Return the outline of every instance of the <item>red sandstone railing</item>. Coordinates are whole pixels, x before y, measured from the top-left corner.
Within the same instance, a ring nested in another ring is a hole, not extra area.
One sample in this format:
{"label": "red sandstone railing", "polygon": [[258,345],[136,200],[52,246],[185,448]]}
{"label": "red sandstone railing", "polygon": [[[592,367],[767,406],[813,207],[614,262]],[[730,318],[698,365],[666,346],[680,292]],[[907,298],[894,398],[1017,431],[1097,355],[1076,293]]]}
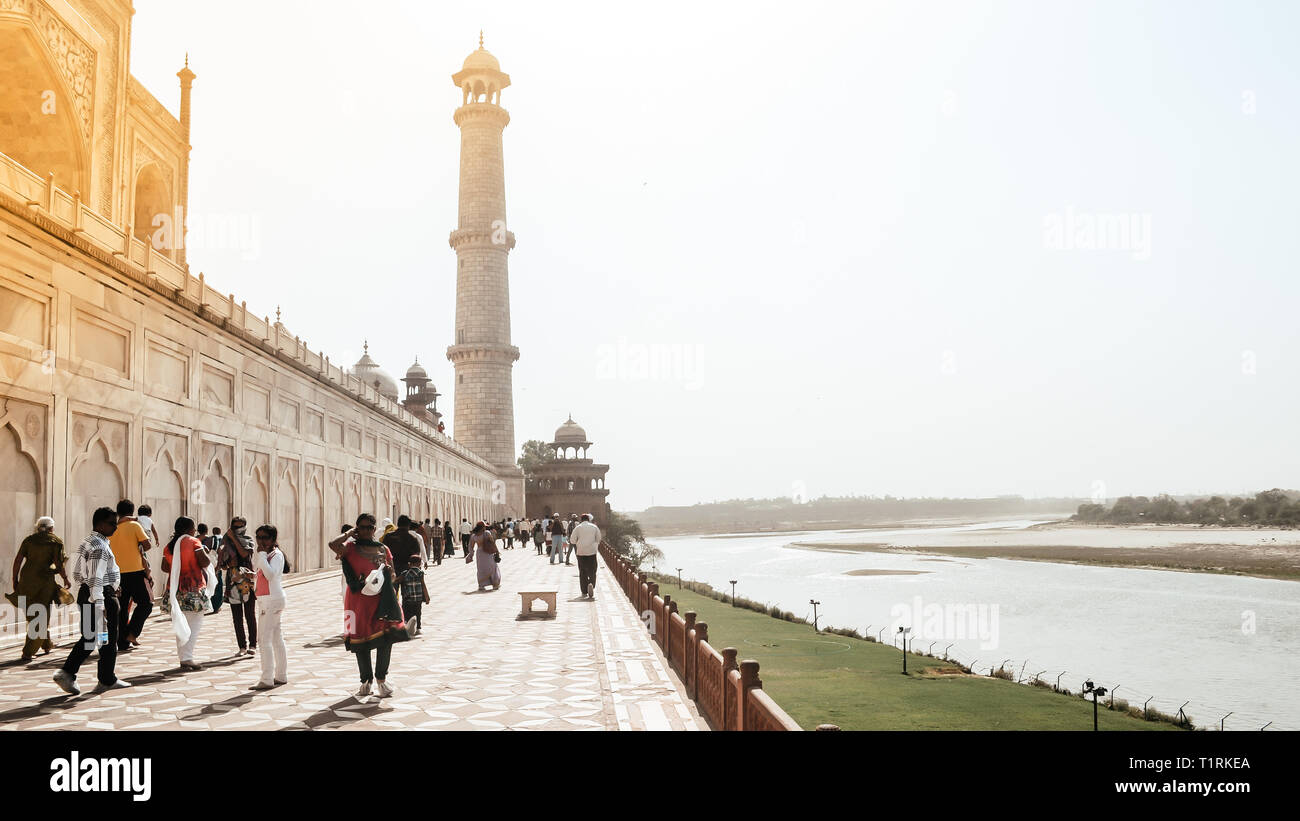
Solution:
{"label": "red sandstone railing", "polygon": [[723,730],[753,731],[764,730],[797,731],[802,729],[762,688],[758,661],[746,660],[736,663],[736,648],[726,648],[720,653],[708,644],[708,624],[696,621],[697,613],[678,614],[678,604],[667,595],[659,596],[657,583],[647,581],[646,574],[638,572],[602,542],[601,552],[608,566],[629,599],[647,625],[671,666],[684,684],[687,693],[696,703],[701,714],[713,728]]}

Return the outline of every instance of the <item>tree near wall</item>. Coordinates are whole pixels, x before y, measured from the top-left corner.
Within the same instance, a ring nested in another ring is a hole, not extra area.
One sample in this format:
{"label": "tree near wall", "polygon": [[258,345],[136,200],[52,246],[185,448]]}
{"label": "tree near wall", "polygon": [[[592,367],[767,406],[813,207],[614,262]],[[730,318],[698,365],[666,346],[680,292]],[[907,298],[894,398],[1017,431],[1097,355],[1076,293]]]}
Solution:
{"label": "tree near wall", "polygon": [[609,524],[604,534],[605,540],[616,554],[628,560],[638,570],[644,563],[652,563],[664,560],[664,555],[660,549],[646,542],[640,523],[635,519],[615,511],[611,511]]}
{"label": "tree near wall", "polygon": [[539,465],[554,460],[557,454],[555,448],[540,440],[528,440],[521,446],[521,455],[517,461],[517,466],[523,471],[526,476],[532,476]]}

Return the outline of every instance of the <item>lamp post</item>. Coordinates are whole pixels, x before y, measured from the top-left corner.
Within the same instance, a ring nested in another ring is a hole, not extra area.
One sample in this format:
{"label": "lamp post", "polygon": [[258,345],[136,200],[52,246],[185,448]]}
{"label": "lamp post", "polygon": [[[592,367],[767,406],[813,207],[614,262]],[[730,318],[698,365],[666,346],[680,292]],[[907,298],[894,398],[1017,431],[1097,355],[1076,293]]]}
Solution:
{"label": "lamp post", "polygon": [[1107,694],[1107,689],[1103,687],[1096,687],[1090,679],[1085,681],[1083,692],[1085,694],[1091,693],[1093,697],[1094,713],[1094,731],[1098,731],[1098,698]]}
{"label": "lamp post", "polygon": [[678,576],[679,582],[679,590],[683,588],[681,574],[683,569],[679,567],[680,568],[676,568]]}
{"label": "lamp post", "polygon": [[907,636],[911,631],[911,627],[904,627],[900,626],[898,629],[898,633],[902,638],[902,672],[905,676],[907,673],[907,661],[906,657],[907,649]]}
{"label": "lamp post", "polygon": [[729,580],[732,589],[731,600],[731,604],[734,608],[736,606],[735,587],[738,581],[733,579],[734,580]]}
{"label": "lamp post", "polygon": [[817,607],[821,604],[818,601],[810,599],[810,603],[813,607],[814,611],[814,627],[815,633],[819,633],[818,620],[818,614]]}

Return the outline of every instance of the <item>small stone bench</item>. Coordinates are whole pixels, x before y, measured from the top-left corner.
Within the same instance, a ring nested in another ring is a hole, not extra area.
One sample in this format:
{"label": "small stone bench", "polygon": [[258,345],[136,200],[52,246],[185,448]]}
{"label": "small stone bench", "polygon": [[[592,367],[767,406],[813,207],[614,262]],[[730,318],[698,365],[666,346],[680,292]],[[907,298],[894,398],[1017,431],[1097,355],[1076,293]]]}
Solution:
{"label": "small stone bench", "polygon": [[[520,591],[521,601],[521,617],[554,618],[557,612],[557,606],[556,601],[557,591]],[[532,607],[533,602],[540,599],[546,603],[548,609],[544,612],[533,612]]]}

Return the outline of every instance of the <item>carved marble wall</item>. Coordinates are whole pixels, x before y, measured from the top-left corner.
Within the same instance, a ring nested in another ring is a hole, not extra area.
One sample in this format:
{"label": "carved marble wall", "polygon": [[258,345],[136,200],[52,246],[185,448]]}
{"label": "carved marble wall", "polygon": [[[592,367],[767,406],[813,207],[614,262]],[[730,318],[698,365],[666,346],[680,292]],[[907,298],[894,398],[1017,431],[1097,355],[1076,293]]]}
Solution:
{"label": "carved marble wall", "polygon": [[226,529],[233,514],[245,515],[251,526],[274,523],[296,572],[326,567],[334,560],[323,545],[363,510],[382,518],[404,513],[420,518],[483,518],[489,509],[492,468],[424,436],[292,363],[225,331],[85,255],[68,266],[68,247],[19,215],[0,210],[0,332],[0,587],[7,585],[14,552],[39,515],[54,515],[59,534],[72,548],[89,533],[92,510],[127,498],[151,505],[158,534],[165,541],[179,515]]}

